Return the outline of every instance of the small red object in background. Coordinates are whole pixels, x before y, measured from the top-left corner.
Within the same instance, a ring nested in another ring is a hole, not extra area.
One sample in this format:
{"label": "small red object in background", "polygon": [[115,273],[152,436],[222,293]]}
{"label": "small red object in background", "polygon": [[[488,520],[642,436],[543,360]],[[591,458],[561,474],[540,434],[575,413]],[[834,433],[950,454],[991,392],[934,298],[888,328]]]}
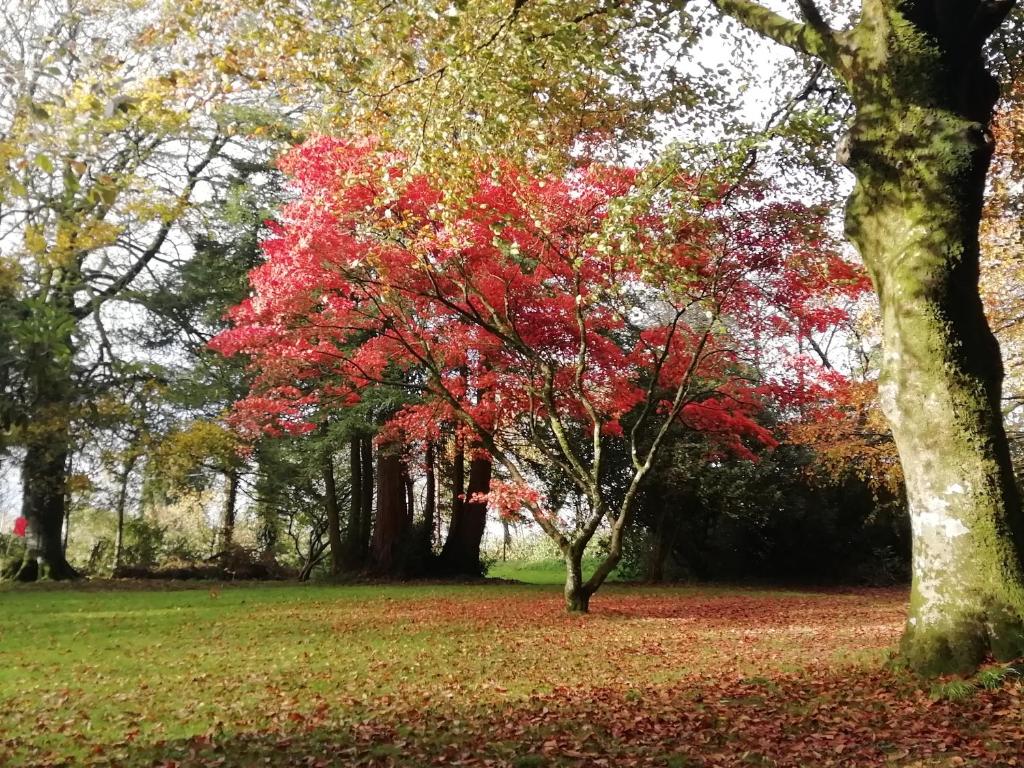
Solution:
{"label": "small red object in background", "polygon": [[14,535],[19,537],[23,537],[26,535],[27,525],[27,519],[22,515],[15,519],[13,531]]}

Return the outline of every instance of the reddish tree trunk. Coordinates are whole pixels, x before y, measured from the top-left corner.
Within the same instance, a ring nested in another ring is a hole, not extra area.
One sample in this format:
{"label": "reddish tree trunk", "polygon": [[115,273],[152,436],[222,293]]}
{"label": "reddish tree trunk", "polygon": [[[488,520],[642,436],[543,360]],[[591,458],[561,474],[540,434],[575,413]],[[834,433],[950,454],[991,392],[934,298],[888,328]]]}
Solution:
{"label": "reddish tree trunk", "polygon": [[[465,575],[479,575],[482,571],[480,557],[480,547],[486,523],[487,507],[486,503],[471,500],[475,494],[485,494],[489,492],[492,469],[492,461],[487,458],[473,458],[470,465],[469,485],[465,493],[465,499],[459,499],[459,494],[456,495],[450,528],[441,556],[441,568],[445,573]],[[456,467],[459,467],[461,453],[456,455]]]}
{"label": "reddish tree trunk", "polygon": [[410,527],[407,505],[405,464],[397,450],[384,448],[379,453],[377,463],[377,494],[376,517],[371,546],[371,558],[373,570],[383,573],[396,573],[402,566],[400,555],[405,545]]}

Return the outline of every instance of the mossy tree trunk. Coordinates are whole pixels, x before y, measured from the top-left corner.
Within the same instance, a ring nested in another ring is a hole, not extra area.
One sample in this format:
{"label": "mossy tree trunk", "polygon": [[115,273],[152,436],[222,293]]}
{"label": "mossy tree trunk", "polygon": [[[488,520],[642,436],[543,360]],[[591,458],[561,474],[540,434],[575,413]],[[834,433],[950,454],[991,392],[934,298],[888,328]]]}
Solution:
{"label": "mossy tree trunk", "polygon": [[[1000,408],[1002,368],[998,345],[987,324],[979,296],[977,228],[989,151],[987,137],[972,124],[922,109],[920,119],[936,125],[916,137],[921,155],[905,165],[879,171],[875,147],[853,140],[851,162],[859,180],[848,209],[848,233],[861,250],[878,292],[882,314],[884,356],[879,388],[881,404],[892,428],[903,466],[913,534],[913,579],[911,607],[902,649],[913,666],[923,672],[969,671],[990,652],[1003,659],[1024,654],[1024,594],[1021,564],[1021,515]],[[914,133],[911,125],[887,126],[894,141],[910,142]],[[936,164],[957,157],[958,174],[933,173]]]}
{"label": "mossy tree trunk", "polygon": [[790,22],[747,0],[716,0],[720,8],[768,37],[826,61],[847,86],[857,111],[842,158],[857,178],[847,209],[846,229],[872,276],[882,311],[884,357],[879,389],[882,405],[892,427],[904,471],[913,532],[913,579],[911,605],[901,650],[913,668],[929,674],[972,671],[989,653],[1002,660],[1024,654],[1024,529],[1000,407],[1003,370],[998,345],[987,324],[978,290],[979,258],[978,232],[986,176],[993,148],[989,128],[999,89],[986,68],[982,47],[1016,3],[980,0],[863,0],[861,17],[849,32],[831,31],[810,0],[800,2],[805,23]]}
{"label": "mossy tree trunk", "polygon": [[31,402],[26,412],[24,455],[21,471],[22,489],[22,514],[27,520],[26,550],[22,563],[14,569],[13,577],[22,581],[75,579],[81,575],[66,561],[63,532],[68,506],[69,458],[72,452],[71,415],[75,411],[76,392],[73,356],[76,348],[73,333],[73,271],[54,279],[53,298],[45,308],[32,315],[31,321],[40,338],[26,350],[26,376]]}
{"label": "mossy tree trunk", "polygon": [[75,347],[68,319],[72,297],[63,281],[56,290],[58,311],[43,313],[37,321],[38,329],[46,340],[38,343],[29,354],[31,360],[29,381],[33,397],[25,431],[25,452],[21,469],[22,491],[22,514],[27,520],[26,551],[22,562],[14,571],[14,577],[22,582],[42,579],[65,580],[79,578],[80,574],[67,562],[62,534],[67,516],[68,502],[69,460],[72,450],[70,414],[74,409],[75,390],[72,353]]}
{"label": "mossy tree trunk", "polygon": [[589,613],[589,602],[591,597],[596,589],[584,581],[583,576],[582,563],[584,550],[584,546],[572,545],[567,548],[564,553],[564,558],[566,565],[566,579],[564,590],[567,611],[571,613]]}

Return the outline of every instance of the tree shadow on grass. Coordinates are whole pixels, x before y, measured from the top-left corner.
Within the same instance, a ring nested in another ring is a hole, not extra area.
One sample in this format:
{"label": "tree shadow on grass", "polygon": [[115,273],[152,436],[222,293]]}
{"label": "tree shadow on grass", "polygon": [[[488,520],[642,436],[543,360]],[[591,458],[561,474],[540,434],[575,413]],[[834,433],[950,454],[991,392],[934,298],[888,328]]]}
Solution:
{"label": "tree shadow on grass", "polygon": [[989,768],[1024,764],[1024,717],[1020,686],[980,692],[962,702],[934,701],[914,681],[887,671],[809,671],[799,674],[727,679],[707,675],[666,686],[577,688],[487,702],[457,701],[443,704],[369,701],[308,712],[280,713],[266,730],[242,734],[214,733],[185,740],[145,745],[122,745],[97,756],[97,764],[120,767],[208,768],[212,766],[286,766],[290,767],[459,765],[464,766],[793,766],[982,766]]}

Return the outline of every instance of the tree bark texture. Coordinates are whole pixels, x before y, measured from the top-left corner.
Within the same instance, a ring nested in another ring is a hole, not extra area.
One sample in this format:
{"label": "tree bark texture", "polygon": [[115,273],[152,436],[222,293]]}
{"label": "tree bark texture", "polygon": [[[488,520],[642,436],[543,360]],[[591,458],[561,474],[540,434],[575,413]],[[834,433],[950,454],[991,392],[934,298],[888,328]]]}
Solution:
{"label": "tree bark texture", "polygon": [[336,576],[343,572],[345,564],[345,554],[341,531],[340,516],[334,467],[334,458],[330,452],[326,452],[322,458],[322,476],[324,484],[324,504],[327,523],[328,540],[330,555],[330,574]]}
{"label": "tree bark texture", "polygon": [[[453,512],[448,534],[441,555],[441,568],[444,573],[455,575],[482,575],[480,548],[486,524],[487,506],[485,502],[473,501],[474,495],[489,493],[492,470],[492,462],[490,458],[478,457],[471,459],[468,486],[461,500],[456,492],[453,502]],[[459,459],[461,453],[456,455],[456,481],[461,473],[457,470],[462,463]]]}
{"label": "tree bark texture", "polygon": [[372,438],[365,437],[360,440],[361,480],[362,488],[360,496],[362,505],[358,538],[356,544],[356,550],[358,554],[360,564],[365,564],[369,556],[370,540],[373,523],[374,497],[374,463]]}
{"label": "tree bark texture", "polygon": [[349,462],[351,489],[350,505],[345,540],[345,558],[344,569],[351,571],[358,570],[364,564],[363,527],[363,482],[362,441],[358,438],[352,438],[349,444]]}
{"label": "tree bark texture", "polygon": [[239,472],[235,467],[225,472],[225,496],[221,519],[221,551],[226,552],[232,547],[236,515],[238,486],[239,482]]}
{"label": "tree bark texture", "polygon": [[850,31],[831,31],[809,0],[801,3],[805,23],[791,22],[748,0],[715,0],[718,7],[762,34],[827,62],[847,87],[857,111],[841,159],[857,177],[846,211],[846,232],[860,253],[878,292],[882,315],[884,360],[879,385],[882,407],[890,422],[903,466],[912,525],[913,575],[911,604],[901,649],[910,665],[921,673],[969,672],[990,653],[999,660],[1024,655],[1024,528],[1001,411],[1002,365],[998,345],[987,323],[979,294],[979,229],[985,180],[993,149],[990,127],[999,87],[987,68],[983,46],[1016,3],[985,0],[864,0],[860,18]]}
{"label": "tree bark texture", "polygon": [[583,547],[570,547],[564,554],[566,566],[566,580],[564,590],[567,611],[571,613],[587,613],[589,609],[589,601],[594,591],[588,584],[584,582],[582,565],[583,553]]}
{"label": "tree bark texture", "polygon": [[377,494],[376,515],[371,548],[372,569],[378,573],[397,574],[402,568],[402,551],[407,545],[410,526],[406,498],[406,470],[401,456],[396,446],[386,446],[379,449],[377,461]]}
{"label": "tree bark texture", "polygon": [[979,228],[986,175],[993,149],[989,125],[999,90],[983,63],[980,42],[972,46],[963,34],[970,20],[960,19],[963,29],[945,26],[926,3],[908,3],[891,12],[879,29],[862,31],[861,47],[878,46],[879,75],[862,74],[850,88],[858,110],[850,138],[848,164],[858,180],[847,209],[847,233],[860,251],[878,292],[882,315],[884,357],[879,387],[881,403],[893,431],[905,475],[913,538],[913,576],[911,605],[901,649],[912,666],[923,673],[968,672],[990,653],[1002,660],[1024,655],[1024,576],[1021,547],[1024,533],[1001,410],[1002,365],[998,344],[988,326],[979,294]]}
{"label": "tree bark texture", "polygon": [[24,558],[12,575],[19,581],[34,581],[40,579],[64,580],[77,578],[81,575],[67,562],[64,551],[62,533],[66,515],[67,462],[69,451],[66,431],[47,430],[42,440],[28,445],[22,468],[22,515],[27,519],[26,548]]}

